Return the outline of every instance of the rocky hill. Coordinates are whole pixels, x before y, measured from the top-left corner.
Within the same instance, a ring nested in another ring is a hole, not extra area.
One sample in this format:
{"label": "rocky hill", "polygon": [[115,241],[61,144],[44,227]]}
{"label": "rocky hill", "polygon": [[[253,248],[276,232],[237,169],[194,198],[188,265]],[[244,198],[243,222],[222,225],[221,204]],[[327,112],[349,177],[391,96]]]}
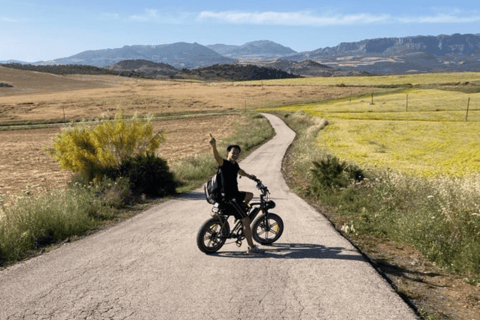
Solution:
{"label": "rocky hill", "polygon": [[311,60],[296,61],[292,61],[281,59],[276,60],[271,60],[263,62],[256,62],[256,65],[282,70],[289,73],[302,76],[308,76],[312,77],[319,76],[325,77],[336,76],[350,76],[369,75],[370,73],[364,71],[347,69],[336,68],[327,65],[321,64]]}
{"label": "rocky hill", "polygon": [[375,55],[400,56],[407,55],[413,53],[423,53],[427,55],[441,56],[456,55],[476,55],[480,54],[480,34],[454,34],[452,35],[426,36],[420,36],[397,38],[385,38],[369,39],[356,42],[342,43],[334,47],[330,47],[322,48],[307,52],[304,52],[288,57],[293,60],[298,60],[301,58],[314,58],[334,56],[350,56],[348,55],[363,56]]}
{"label": "rocky hill", "polygon": [[104,67],[125,60],[138,60],[142,59],[160,63],[165,63],[177,68],[193,68],[222,63],[234,63],[236,60],[223,56],[208,48],[197,43],[189,44],[190,43],[179,42],[179,43],[160,45],[145,45],[125,46],[121,48],[113,49],[95,50],[85,51],[72,56],[51,61],[51,63],[58,64],[76,64],[89,65],[99,67]]}
{"label": "rocky hill", "polygon": [[357,70],[377,74],[452,71],[480,71],[480,34],[456,34],[452,35],[424,36],[397,38],[384,38],[364,40],[358,42],[342,43],[334,47],[322,48],[285,57],[283,58],[293,61],[298,61],[304,59],[309,59],[323,64],[348,70]]}
{"label": "rocky hill", "polygon": [[287,47],[281,45],[272,41],[264,40],[249,42],[239,46],[233,45],[226,45],[222,44],[208,45],[207,47],[220,54],[227,57],[243,60],[246,59],[266,59],[276,57],[281,57],[291,55],[297,53],[297,52]]}
{"label": "rocky hill", "polygon": [[131,71],[144,74],[144,76],[151,77],[168,77],[176,74],[180,72],[180,70],[170,65],[163,63],[159,63],[151,61],[141,59],[139,60],[127,60],[121,61],[113,65],[107,66],[106,69],[111,70],[118,72]]}
{"label": "rocky hill", "polygon": [[272,68],[256,66],[257,65],[214,65],[212,66],[195,69],[184,69],[176,76],[178,77],[206,79],[207,80],[229,80],[233,81],[254,80],[279,79],[288,78],[296,78],[301,77],[284,71]]}
{"label": "rocky hill", "polygon": [[156,79],[160,78],[181,79],[194,79],[212,81],[222,81],[226,80],[231,81],[254,80],[288,78],[295,78],[299,76],[281,70],[265,67],[261,67],[253,65],[245,65],[219,64],[202,68],[192,69],[177,69],[169,65],[145,60],[125,60],[113,65],[103,68],[79,65],[58,65],[42,66],[15,64],[2,64],[4,67],[41,72],[46,72],[60,75],[75,74],[92,74],[96,75],[103,74],[117,75],[129,77],[135,77]]}

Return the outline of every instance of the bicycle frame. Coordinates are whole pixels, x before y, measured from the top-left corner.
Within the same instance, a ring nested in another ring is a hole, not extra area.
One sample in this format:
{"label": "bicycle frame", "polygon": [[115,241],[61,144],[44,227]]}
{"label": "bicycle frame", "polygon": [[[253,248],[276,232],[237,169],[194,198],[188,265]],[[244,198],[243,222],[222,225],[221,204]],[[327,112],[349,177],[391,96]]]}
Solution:
{"label": "bicycle frame", "polygon": [[[236,202],[235,199],[229,200],[227,203],[235,210],[243,216],[249,217],[251,224],[261,210],[264,214],[265,222],[268,218],[268,209],[273,208],[276,204],[272,201],[268,201],[268,188],[265,186],[258,180],[257,183],[257,188],[261,190],[260,198],[260,202],[251,203],[252,208],[249,212],[245,212],[241,205]],[[236,242],[237,246],[241,246],[241,243],[245,238],[243,231],[243,224],[242,220],[237,220],[233,228],[227,236],[220,236],[228,239],[237,238]],[[231,215],[228,211],[225,213],[221,213],[220,204],[215,204],[213,211],[215,215],[219,214],[223,218],[219,220],[222,224],[226,223],[228,219]]]}

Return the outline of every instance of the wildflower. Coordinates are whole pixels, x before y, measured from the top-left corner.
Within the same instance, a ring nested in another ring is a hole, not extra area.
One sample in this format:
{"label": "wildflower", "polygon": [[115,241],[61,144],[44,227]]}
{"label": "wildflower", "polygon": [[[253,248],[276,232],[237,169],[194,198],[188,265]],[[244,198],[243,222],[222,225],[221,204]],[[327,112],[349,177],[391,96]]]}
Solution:
{"label": "wildflower", "polygon": [[429,199],[434,198],[434,196],[430,195],[426,197]]}

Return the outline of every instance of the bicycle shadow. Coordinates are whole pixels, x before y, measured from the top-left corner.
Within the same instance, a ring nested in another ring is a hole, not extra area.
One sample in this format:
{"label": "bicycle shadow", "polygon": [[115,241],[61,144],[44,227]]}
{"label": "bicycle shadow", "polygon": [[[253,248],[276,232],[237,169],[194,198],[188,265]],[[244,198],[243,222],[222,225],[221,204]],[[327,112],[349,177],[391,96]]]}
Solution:
{"label": "bicycle shadow", "polygon": [[315,244],[287,243],[277,243],[270,246],[262,246],[261,248],[264,252],[254,254],[243,251],[221,251],[211,255],[219,257],[230,258],[254,258],[259,259],[263,258],[286,259],[331,259],[350,260],[365,261],[362,255],[355,250],[351,250],[340,247],[327,247],[323,245]]}

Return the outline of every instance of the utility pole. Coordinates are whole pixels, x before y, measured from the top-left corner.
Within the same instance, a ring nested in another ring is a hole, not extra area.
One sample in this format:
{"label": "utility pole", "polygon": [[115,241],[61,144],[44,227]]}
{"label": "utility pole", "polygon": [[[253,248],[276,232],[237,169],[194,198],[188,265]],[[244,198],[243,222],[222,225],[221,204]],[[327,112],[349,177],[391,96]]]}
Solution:
{"label": "utility pole", "polygon": [[468,116],[469,108],[470,98],[469,96],[467,103],[467,107],[465,121],[468,121]]}

